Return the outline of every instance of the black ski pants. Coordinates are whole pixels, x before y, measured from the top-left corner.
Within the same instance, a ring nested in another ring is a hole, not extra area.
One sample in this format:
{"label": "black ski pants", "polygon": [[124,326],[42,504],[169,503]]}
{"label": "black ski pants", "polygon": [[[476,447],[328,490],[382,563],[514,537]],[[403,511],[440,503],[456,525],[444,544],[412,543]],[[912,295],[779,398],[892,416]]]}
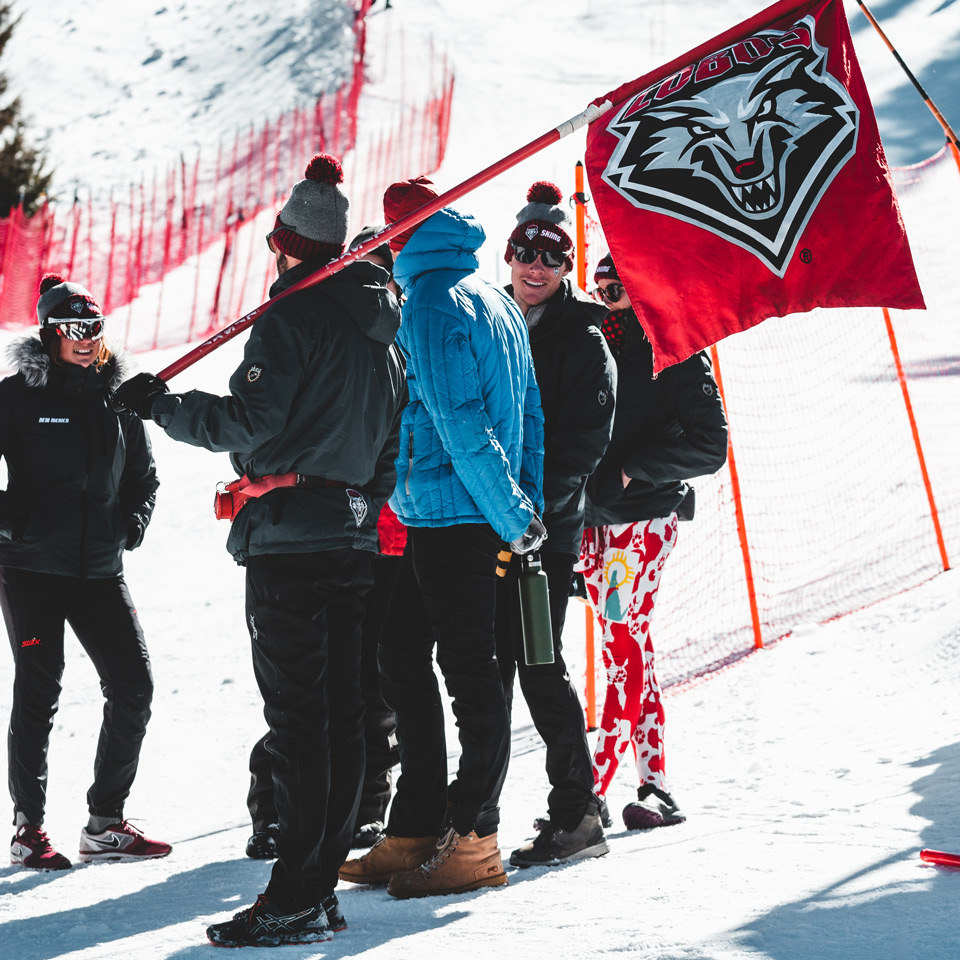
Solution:
{"label": "black ski pants", "polygon": [[381,555],[374,558],[374,586],[369,596],[363,629],[361,664],[361,689],[364,706],[364,723],[366,754],[365,771],[356,827],[375,821],[384,821],[391,794],[392,780],[392,769],[399,761],[396,730],[397,724],[396,714],[386,702],[382,690],[378,660],[379,642],[389,603],[401,563],[401,557]]}
{"label": "black ski pants", "polygon": [[341,548],[317,553],[250,556],[246,564],[246,611],[256,679],[264,702],[264,714],[269,730],[265,744],[270,761],[279,830],[278,853],[265,894],[284,908],[299,909],[314,905],[337,885],[337,872],[349,852],[364,768],[363,711],[360,689],[360,638],[365,598],[371,587],[373,553]]}
{"label": "black ski pants", "polygon": [[31,824],[43,823],[47,786],[47,754],[54,716],[58,708],[64,664],[64,629],[68,622],[97,672],[105,702],[94,768],[94,780],[86,795],[90,815],[122,819],[124,805],[135,778],[153,694],[153,679],[143,633],[123,577],[86,579],[61,576],[0,567],[0,602],[14,658],[15,669],[12,708],[8,736],[8,781],[15,812],[21,812]]}
{"label": "black ski pants", "polygon": [[548,798],[548,818],[565,829],[573,829],[587,812],[597,813],[598,805],[595,797],[591,753],[586,739],[584,711],[563,659],[561,639],[571,587],[576,555],[543,551],[541,555],[542,568],[547,577],[555,663],[530,666],[525,664],[518,584],[520,567],[519,558],[512,558],[506,577],[499,580],[497,590],[496,631],[497,657],[508,707],[512,707],[514,681],[517,677],[535,727],[546,746],[546,771],[551,788]]}
{"label": "black ski pants", "polygon": [[[386,700],[396,711],[401,770],[391,808],[387,833],[403,837],[439,836],[449,824],[462,836],[474,830],[482,837],[496,832],[499,822],[499,798],[509,761],[510,725],[495,652],[496,555],[503,543],[487,524],[463,524],[436,528],[408,528],[408,538],[380,640],[381,681]],[[433,661],[434,646],[459,730],[460,752],[456,795],[448,798],[447,749],[443,706]]]}
{"label": "black ski pants", "polygon": [[[378,662],[378,643],[386,609],[400,563],[400,556],[377,556],[373,560],[373,587],[367,598],[362,634],[361,665],[361,695],[364,706],[364,733],[366,757],[360,805],[354,830],[371,821],[383,821],[391,794],[391,770],[399,758],[396,741],[396,716],[384,700],[381,689]],[[247,801],[254,832],[264,832],[267,825],[278,823],[270,755],[266,745],[269,736],[268,732],[252,747],[249,763],[251,778]]]}

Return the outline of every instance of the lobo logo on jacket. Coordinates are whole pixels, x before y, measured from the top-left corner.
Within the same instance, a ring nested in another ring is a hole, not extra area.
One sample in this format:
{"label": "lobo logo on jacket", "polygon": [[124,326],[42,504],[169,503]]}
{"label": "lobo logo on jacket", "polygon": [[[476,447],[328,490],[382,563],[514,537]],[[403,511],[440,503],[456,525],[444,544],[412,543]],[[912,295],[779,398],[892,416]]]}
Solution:
{"label": "lobo logo on jacket", "polygon": [[767,29],[686,67],[627,101],[606,128],[621,140],[613,152],[602,177],[634,206],[663,213],[703,228],[753,253],[781,277],[800,236],[831,181],[855,151],[860,112],[845,87],[826,70],[827,50],[814,38],[815,19],[808,15],[788,30]]}

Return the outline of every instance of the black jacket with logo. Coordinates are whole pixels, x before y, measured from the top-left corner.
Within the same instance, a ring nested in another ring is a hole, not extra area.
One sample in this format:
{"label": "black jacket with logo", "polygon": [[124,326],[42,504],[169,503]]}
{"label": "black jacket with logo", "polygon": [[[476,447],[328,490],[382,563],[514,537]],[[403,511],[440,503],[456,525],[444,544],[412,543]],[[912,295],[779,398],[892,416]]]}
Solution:
{"label": "black jacket with logo", "polygon": [[123,378],[123,362],[115,356],[101,369],[53,363],[36,336],[20,338],[10,345],[9,358],[18,372],[0,382],[0,453],[7,465],[7,486],[0,494],[0,566],[84,579],[107,578],[122,574],[122,553],[139,545],[153,511],[158,483],[148,438],[139,418],[128,412],[117,414],[108,406],[107,395]]}
{"label": "black jacket with logo", "polygon": [[[293,472],[333,482],[336,486],[310,486],[276,489],[257,499],[247,501],[232,523],[226,547],[241,565],[249,555],[314,552],[349,547],[377,552],[377,514],[394,488],[399,418],[405,395],[403,361],[394,342],[401,318],[395,297],[384,286],[389,274],[374,263],[359,261],[315,285],[293,293],[267,309],[253,324],[241,364],[230,378],[230,395],[220,397],[199,391],[158,397],[151,410],[154,420],[173,438],[215,451],[229,451],[236,472],[253,478]],[[272,297],[321,267],[322,263],[304,262],[283,273],[270,289]]]}
{"label": "black jacket with logo", "polygon": [[584,522],[584,493],[587,481],[607,447],[613,427],[617,377],[615,364],[599,326],[607,310],[580,292],[565,278],[559,289],[546,303],[539,319],[528,332],[544,417],[544,464],[543,469],[544,521],[548,534],[543,551],[578,554]]}
{"label": "black jacket with logo", "polygon": [[[618,366],[617,412],[610,445],[587,486],[586,525],[593,526],[627,523],[669,516],[675,509],[682,520],[693,519],[693,492],[686,480],[714,473],[726,463],[727,433],[724,411],[708,357],[703,351],[660,372],[654,381],[652,349],[633,311],[625,311],[622,321],[626,329],[622,344],[612,350]],[[624,490],[621,469],[632,479]]]}

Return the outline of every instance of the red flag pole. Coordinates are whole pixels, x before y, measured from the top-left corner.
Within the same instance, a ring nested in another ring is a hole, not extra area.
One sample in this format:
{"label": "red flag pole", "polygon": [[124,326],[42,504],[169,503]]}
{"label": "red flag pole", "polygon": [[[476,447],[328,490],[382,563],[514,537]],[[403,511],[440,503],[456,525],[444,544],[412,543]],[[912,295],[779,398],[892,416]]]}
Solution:
{"label": "red flag pole", "polygon": [[905,73],[929,109],[943,129],[952,153],[959,170],[960,168],[960,142],[957,135],[928,95],[925,90],[903,60],[863,1],[857,0],[865,16],[876,31]]}
{"label": "red flag pole", "polygon": [[353,250],[347,252],[309,276],[304,278],[227,326],[161,371],[157,376],[167,381],[250,326],[272,305],[287,296],[316,284],[361,258],[390,239],[409,230],[447,205],[548,146],[592,122],[612,107],[610,100],[605,100],[600,103],[593,102],[581,113],[544,134],[390,225]]}

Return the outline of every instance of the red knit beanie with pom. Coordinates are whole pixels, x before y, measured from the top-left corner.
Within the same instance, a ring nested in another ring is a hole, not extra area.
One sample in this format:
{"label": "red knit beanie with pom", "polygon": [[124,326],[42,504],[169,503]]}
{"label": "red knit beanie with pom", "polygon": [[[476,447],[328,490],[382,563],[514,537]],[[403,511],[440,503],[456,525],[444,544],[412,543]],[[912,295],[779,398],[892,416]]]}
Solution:
{"label": "red knit beanie with pom", "polygon": [[538,181],[532,185],[527,194],[527,205],[521,209],[517,216],[517,226],[511,234],[504,256],[506,263],[513,261],[513,244],[564,254],[568,269],[572,269],[573,263],[571,253],[574,244],[566,229],[572,227],[572,222],[565,209],[559,206],[563,195],[558,186],[547,181]]}
{"label": "red knit beanie with pom", "polygon": [[[421,176],[391,184],[385,192],[383,200],[384,215],[387,225],[392,224],[440,195],[431,180]],[[410,229],[390,239],[388,244],[393,251],[400,251],[420,225],[419,223]]]}
{"label": "red knit beanie with pom", "polygon": [[277,216],[275,227],[268,236],[268,241],[279,251],[298,260],[310,260],[320,258],[328,261],[342,254],[346,242],[349,201],[340,188],[343,178],[343,172],[340,162],[332,156],[316,155],[310,162],[305,171],[305,178],[294,185],[289,198]]}

